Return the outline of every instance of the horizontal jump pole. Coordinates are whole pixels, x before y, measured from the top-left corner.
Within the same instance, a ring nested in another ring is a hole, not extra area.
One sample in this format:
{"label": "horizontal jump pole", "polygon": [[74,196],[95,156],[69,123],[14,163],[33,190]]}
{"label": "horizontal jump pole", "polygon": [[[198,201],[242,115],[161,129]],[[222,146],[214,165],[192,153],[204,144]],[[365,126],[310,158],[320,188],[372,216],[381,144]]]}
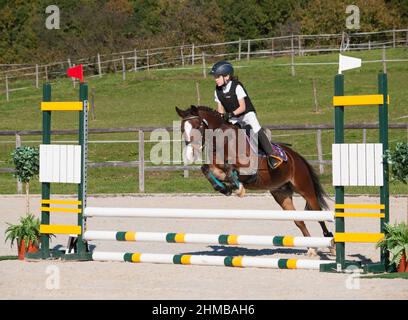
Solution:
{"label": "horizontal jump pole", "polygon": [[279,269],[310,269],[319,270],[321,264],[333,263],[333,261],[327,260],[306,260],[288,259],[266,258],[262,258],[242,256],[220,256],[198,255],[184,255],[162,254],[140,253],[112,252],[99,252],[97,251],[92,253],[92,259],[95,261],[116,261],[121,262],[144,263],[172,264],[195,265],[219,266],[238,267],[253,267]]}
{"label": "horizontal jump pole", "polygon": [[85,207],[84,214],[85,217],[121,217],[158,218],[184,218],[207,219],[237,219],[260,220],[280,220],[319,221],[334,221],[334,212],[330,211],[309,211],[285,210],[281,211],[275,210],[244,210],[222,209],[205,209],[151,208],[123,208],[101,207]]}
{"label": "horizontal jump pole", "polygon": [[121,231],[90,231],[84,232],[84,239],[89,241],[94,240],[128,241],[143,242],[156,242],[179,243],[200,243],[209,244],[232,245],[257,245],[268,246],[291,247],[328,247],[333,245],[333,238],[329,237],[303,237],[281,236],[256,236],[252,235],[216,234],[200,234],[178,233],[139,232]]}

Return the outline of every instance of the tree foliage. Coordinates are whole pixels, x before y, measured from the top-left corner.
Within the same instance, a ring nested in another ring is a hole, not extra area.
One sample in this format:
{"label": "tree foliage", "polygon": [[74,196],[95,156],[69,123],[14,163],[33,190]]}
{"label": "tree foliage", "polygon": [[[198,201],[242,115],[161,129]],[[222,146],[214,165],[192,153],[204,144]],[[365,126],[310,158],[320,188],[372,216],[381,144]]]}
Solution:
{"label": "tree foliage", "polygon": [[[142,48],[198,43],[210,43],[224,41],[282,35],[293,33],[337,33],[345,31],[346,7],[350,4],[348,0],[329,1],[321,0],[93,0],[66,0],[62,1],[42,0],[0,0],[0,63],[41,63],[70,58],[82,58],[100,53],[107,53]],[[361,16],[360,31],[375,31],[408,26],[408,0],[356,0],[353,4],[359,6]],[[44,24],[49,15],[44,11],[48,5],[57,5],[60,10],[60,30],[48,30]]]}

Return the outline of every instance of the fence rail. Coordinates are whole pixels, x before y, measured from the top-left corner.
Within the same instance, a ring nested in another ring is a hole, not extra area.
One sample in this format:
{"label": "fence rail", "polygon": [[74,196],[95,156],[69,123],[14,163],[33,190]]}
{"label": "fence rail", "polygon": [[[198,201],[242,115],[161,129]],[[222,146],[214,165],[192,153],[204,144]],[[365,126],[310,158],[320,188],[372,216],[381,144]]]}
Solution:
{"label": "fence rail", "polygon": [[[309,65],[304,63],[300,64],[295,62],[295,57],[321,53],[408,47],[408,29],[400,29],[366,33],[351,33],[311,35],[292,35],[251,39],[239,39],[235,41],[200,45],[192,44],[157,48],[141,49],[136,49],[110,54],[98,54],[92,57],[73,60],[69,57],[64,61],[52,62],[40,64],[0,65],[0,82],[5,83],[0,92],[5,94],[6,101],[10,101],[10,94],[16,91],[24,90],[34,87],[38,89],[41,81],[51,81],[60,77],[65,77],[66,69],[75,65],[83,64],[86,77],[90,78],[99,77],[111,72],[122,72],[122,81],[126,80],[126,74],[130,72],[146,71],[150,73],[150,69],[177,68],[184,68],[188,65],[195,68],[203,70],[203,77],[206,77],[206,70],[208,63],[221,57],[232,60],[238,60],[265,57],[291,56],[290,70],[292,75],[296,75],[295,69],[296,65]],[[382,60],[364,61],[367,62],[408,62],[408,59],[386,59],[384,54]],[[18,87],[12,86],[15,81],[22,81],[25,86]],[[276,66],[285,67],[284,63]],[[319,64],[333,64],[330,62],[322,63]],[[77,82],[73,78],[74,87]]]}
{"label": "fence rail", "polygon": [[[129,133],[138,133],[138,139],[132,140],[102,140],[94,141],[90,140],[88,144],[99,143],[133,143],[138,144],[138,154],[138,159],[133,161],[116,161],[94,162],[88,162],[88,168],[114,167],[129,168],[138,168],[139,175],[138,180],[138,186],[139,192],[144,192],[145,186],[145,172],[156,171],[162,172],[169,171],[183,171],[185,178],[189,177],[189,171],[200,171],[200,165],[189,166],[181,165],[175,165],[174,161],[169,165],[151,165],[151,161],[145,159],[145,144],[157,142],[157,140],[145,140],[145,133],[153,131],[157,129],[166,129],[172,131],[172,127],[135,127],[129,128],[88,129],[90,134]],[[316,141],[315,139],[317,154],[313,155],[318,160],[310,159],[306,159],[313,165],[318,165],[320,175],[325,172],[325,166],[331,165],[331,160],[323,160],[324,156],[322,142],[322,130],[334,130],[333,124],[316,124],[312,125],[269,125],[263,126],[272,133],[273,140],[277,142],[279,135],[274,135],[272,131],[315,131]],[[42,136],[42,130],[17,130],[15,131],[0,131],[0,136],[11,136],[16,138],[12,141],[0,141],[2,143],[15,144],[16,147],[21,146],[23,142],[22,136]],[[365,124],[351,124],[345,125],[345,129],[362,129],[362,143],[366,143],[367,130],[378,129],[378,123],[367,123]],[[407,142],[408,140],[408,123],[394,123],[389,125],[389,129],[405,129],[407,133]],[[53,130],[52,135],[77,135],[77,130]],[[0,168],[0,173],[11,173],[15,171],[11,168]],[[21,195],[22,191],[21,184],[17,184],[17,193]],[[41,143],[41,140],[30,140],[25,143]],[[77,141],[56,141],[59,143],[74,143]],[[180,140],[170,140],[167,142],[180,142]]]}

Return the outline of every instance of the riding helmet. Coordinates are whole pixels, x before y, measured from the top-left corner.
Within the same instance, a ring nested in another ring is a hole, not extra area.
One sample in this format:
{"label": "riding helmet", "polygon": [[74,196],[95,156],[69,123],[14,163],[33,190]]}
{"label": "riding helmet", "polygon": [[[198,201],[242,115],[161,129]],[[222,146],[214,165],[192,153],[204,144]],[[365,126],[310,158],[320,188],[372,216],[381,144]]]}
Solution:
{"label": "riding helmet", "polygon": [[228,75],[232,76],[234,72],[234,70],[232,64],[226,61],[220,61],[216,63],[215,63],[211,69],[210,74],[216,76],[220,76],[220,75],[224,76]]}

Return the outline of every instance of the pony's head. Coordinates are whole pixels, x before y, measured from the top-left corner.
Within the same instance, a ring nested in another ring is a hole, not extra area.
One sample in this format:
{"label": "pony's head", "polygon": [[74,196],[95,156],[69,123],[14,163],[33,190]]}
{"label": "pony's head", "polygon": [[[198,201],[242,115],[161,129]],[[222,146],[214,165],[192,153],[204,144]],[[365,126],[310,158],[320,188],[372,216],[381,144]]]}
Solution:
{"label": "pony's head", "polygon": [[208,128],[208,124],[207,120],[201,117],[199,113],[199,109],[197,106],[191,105],[189,109],[182,110],[177,107],[175,108],[177,113],[181,119],[181,131],[184,142],[186,144],[185,153],[183,153],[183,160],[186,165],[190,164],[198,160],[201,152],[204,133],[205,128]]}

